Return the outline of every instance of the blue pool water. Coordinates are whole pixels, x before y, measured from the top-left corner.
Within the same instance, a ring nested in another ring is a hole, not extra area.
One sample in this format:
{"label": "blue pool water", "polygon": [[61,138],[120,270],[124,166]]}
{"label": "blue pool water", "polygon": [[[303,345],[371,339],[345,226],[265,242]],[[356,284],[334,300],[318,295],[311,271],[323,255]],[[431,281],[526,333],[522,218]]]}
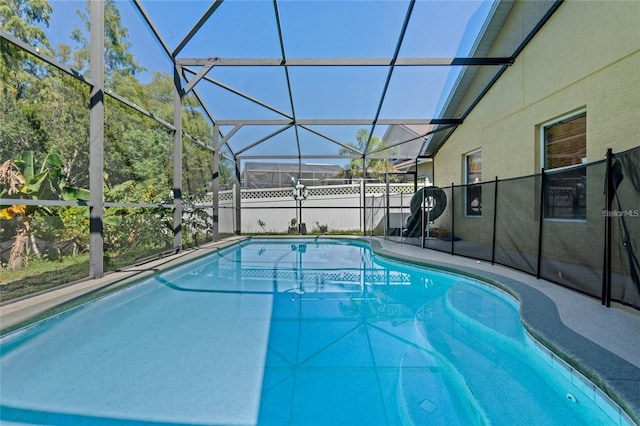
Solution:
{"label": "blue pool water", "polygon": [[1,419],[3,423],[82,424],[349,425],[571,425],[616,424],[575,385],[540,356],[522,328],[515,302],[499,291],[463,277],[388,261],[373,255],[366,244],[345,240],[254,240],[225,249],[2,338],[0,373]]}

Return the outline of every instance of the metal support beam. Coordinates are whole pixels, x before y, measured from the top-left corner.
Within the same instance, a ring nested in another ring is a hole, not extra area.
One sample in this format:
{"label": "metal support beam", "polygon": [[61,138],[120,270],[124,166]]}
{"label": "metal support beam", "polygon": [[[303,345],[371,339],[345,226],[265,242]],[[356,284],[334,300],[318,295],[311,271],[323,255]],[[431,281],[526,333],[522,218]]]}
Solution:
{"label": "metal support beam", "polygon": [[[496,74],[471,104],[462,115],[462,119],[464,120],[481,100],[489,91],[506,70],[508,66],[514,63],[516,58],[524,49],[542,27],[550,18],[560,6],[563,2],[563,0],[556,0],[541,19],[527,35],[514,52],[511,59],[511,62],[507,64],[503,64],[501,69]],[[447,137],[442,143],[446,142]]]}
{"label": "metal support beam", "polygon": [[210,57],[208,58],[176,58],[176,63],[182,66],[238,66],[271,67],[275,66],[296,67],[312,66],[317,67],[345,67],[349,66],[360,67],[419,66],[492,66],[511,65],[515,61],[510,57],[482,57],[478,58],[470,57],[426,58],[374,58],[257,58],[230,58]]}
{"label": "metal support beam", "polygon": [[[374,122],[370,119],[298,119],[294,120],[290,119],[222,119],[215,122],[220,125],[235,125],[239,124],[246,125],[297,125],[302,126],[321,125],[372,125]],[[381,119],[377,120],[377,125],[436,125],[440,124],[445,125],[457,125],[462,123],[461,119],[447,118],[440,119],[432,118],[426,118],[424,119]]]}
{"label": "metal support beam", "polygon": [[[280,110],[268,104],[250,96],[246,94],[207,76],[203,76],[203,80],[211,83],[251,102],[263,107],[276,113],[286,118],[293,119],[291,115]],[[195,71],[188,68],[183,68],[188,72],[195,74]]]}
{"label": "metal support beam", "polygon": [[[202,107],[203,110],[209,120],[214,124],[217,122],[214,118],[208,107],[208,106],[202,99],[195,86],[192,90],[192,95],[195,96],[195,97]],[[224,136],[221,131],[219,131],[219,135],[220,137],[224,137]],[[183,77],[184,77],[186,73],[184,72],[185,70],[183,69]],[[213,147],[215,151],[216,149],[217,151],[218,147]]]}
{"label": "metal support beam", "polygon": [[228,132],[226,136],[220,141],[218,148],[219,148],[226,144],[229,140],[235,133],[241,129],[242,125],[235,125],[233,129]]}
{"label": "metal support beam", "polygon": [[88,84],[93,84],[91,80],[84,77],[80,72],[73,69],[51,57],[40,53],[39,49],[28,44],[8,33],[0,29],[0,38],[1,38],[11,43],[48,64]]}
{"label": "metal support beam", "polygon": [[402,44],[411,16],[413,8],[415,4],[415,0],[411,0],[407,8],[402,28],[398,38],[393,57],[390,64],[386,79],[378,105],[375,116],[373,120],[367,141],[364,148],[365,155],[367,154],[381,110],[383,106],[386,95],[393,73],[395,64],[397,61]]}
{"label": "metal support beam", "polygon": [[233,135],[242,128],[242,125],[235,125],[234,128],[229,131],[223,138],[219,143],[219,144],[216,148],[216,150],[220,150],[225,144],[228,148],[232,153],[235,157],[235,154],[231,148],[228,144],[228,142]]}
{"label": "metal support beam", "polygon": [[[507,63],[493,65],[500,65],[501,67],[489,82],[485,84],[483,89],[476,97],[473,102],[469,105],[461,116],[462,121],[465,119],[489,91],[503,74],[507,70],[508,66],[513,64],[515,62],[515,58],[519,55],[542,27],[550,18],[560,6],[563,2],[563,0],[555,0],[553,4],[524,39],[516,49]],[[438,145],[431,150],[430,155],[435,156],[441,146],[445,144],[454,131],[452,131],[441,140]]]}
{"label": "metal support beam", "polygon": [[190,80],[188,82],[184,89],[184,93],[186,94],[190,92],[199,81],[202,80],[211,69],[214,65],[205,65],[201,70],[196,73],[194,77]]}
{"label": "metal support beam", "polygon": [[[284,68],[287,86],[289,99],[294,123],[296,122],[296,115],[293,97],[293,93],[291,83],[288,67],[285,63],[286,63],[286,54],[284,46],[284,41],[277,2],[277,0],[273,0],[274,11],[276,20],[276,24],[278,32],[281,55],[284,66]],[[301,154],[301,148],[299,135],[297,126],[294,128],[295,132],[295,137],[298,154],[299,158]]]}
{"label": "metal support beam", "polygon": [[312,128],[302,125],[298,126],[310,132],[344,148],[352,152],[357,155],[361,156],[363,153],[356,149],[351,146],[347,145],[328,136]]}
{"label": "metal support beam", "polygon": [[255,159],[270,160],[297,160],[298,158],[307,159],[349,159],[362,158],[362,155],[342,155],[336,154],[328,155],[324,154],[320,155],[304,155],[300,156],[293,154],[295,155],[241,155],[236,158],[243,160]]}
{"label": "metal support beam", "polygon": [[166,127],[171,130],[175,130],[175,127],[171,124],[149,112],[132,102],[126,99],[121,96],[111,92],[112,91],[108,90],[104,93],[111,98],[127,106],[152,119]]}
{"label": "metal support beam", "polygon": [[[108,91],[104,93],[115,100],[116,100],[146,116],[161,124],[171,130],[176,131],[176,127],[151,113],[147,111],[128,100],[116,94],[115,94]],[[205,143],[192,136],[187,133],[183,132],[183,136],[191,140],[195,143],[201,146],[206,149],[213,150],[213,148],[209,146]]]}
{"label": "metal support beam", "polygon": [[174,70],[174,109],[173,120],[175,128],[174,134],[173,161],[174,166],[173,175],[173,198],[174,204],[173,227],[173,247],[176,252],[181,251],[182,245],[182,218],[183,214],[182,191],[182,102],[181,93],[183,93],[181,85],[181,72],[180,67],[176,66]]}
{"label": "metal support beam", "polygon": [[367,236],[366,235],[367,225],[366,218],[367,220],[367,205],[366,207],[367,199],[366,194],[367,164],[366,166],[367,159],[363,155],[362,160],[363,171],[361,185],[361,195],[362,213],[361,211],[362,229],[363,235]]}
{"label": "metal support beam", "polygon": [[133,0],[133,3],[140,13],[142,17],[149,27],[167,55],[169,59],[173,60],[171,52],[167,44],[163,38],[160,32],[146,10],[143,6],[140,0]]}
{"label": "metal support beam", "polygon": [[[441,127],[434,129],[410,139],[391,144],[385,146],[376,150],[373,150],[368,153],[369,158],[373,154],[383,151],[387,150],[390,148],[397,146],[402,145],[409,142],[427,137],[428,135],[436,133],[445,130],[449,128],[454,127],[454,125],[449,125]],[[421,149],[426,142],[426,141],[422,145]]]}
{"label": "metal support beam", "polygon": [[103,232],[104,202],[103,176],[104,168],[104,31],[104,2],[90,1],[90,68],[93,84],[90,94],[90,162],[89,169],[90,209],[90,260],[89,273],[91,278],[101,278],[104,274],[104,236]]}
{"label": "metal support beam", "polygon": [[220,156],[217,148],[219,145],[219,125],[214,125],[213,137],[212,138],[212,143],[216,150],[212,154],[212,223],[213,241],[218,241],[219,237],[219,170]]}
{"label": "metal support beam", "polygon": [[207,21],[210,17],[222,3],[223,0],[215,0],[214,2],[194,26],[188,33],[174,50],[172,53],[172,57],[176,57],[179,53]]}
{"label": "metal support beam", "polygon": [[[213,123],[217,122],[216,121],[213,116],[213,115],[210,110],[207,103],[205,103],[200,95],[200,94],[196,88],[193,88],[191,92],[192,94],[200,104],[201,105],[204,112],[209,120]],[[183,76],[186,81],[186,72],[183,72]],[[183,69],[183,71],[187,71],[185,70]],[[219,135],[223,136],[222,134]]]}
{"label": "metal support beam", "polygon": [[237,236],[241,234],[241,207],[242,203],[241,196],[241,182],[240,161],[236,159],[235,168],[235,174],[234,172],[235,179],[233,187],[233,197],[234,205],[233,205],[235,217],[234,226],[234,232]]}
{"label": "metal support beam", "polygon": [[275,131],[270,134],[251,144],[245,147],[237,152],[236,155],[239,155],[244,152],[258,145],[267,140],[288,129],[293,125],[287,125]]}

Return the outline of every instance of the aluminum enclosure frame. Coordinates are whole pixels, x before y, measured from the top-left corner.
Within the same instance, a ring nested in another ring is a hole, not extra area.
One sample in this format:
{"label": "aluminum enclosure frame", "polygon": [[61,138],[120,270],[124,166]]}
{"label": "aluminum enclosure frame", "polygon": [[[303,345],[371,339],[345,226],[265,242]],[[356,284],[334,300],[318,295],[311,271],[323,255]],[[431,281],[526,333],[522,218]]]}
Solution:
{"label": "aluminum enclosure frame", "polygon": [[[239,194],[240,177],[239,162],[243,159],[260,158],[297,159],[299,171],[305,158],[330,158],[326,156],[302,155],[298,130],[302,128],[344,149],[350,150],[351,154],[334,157],[362,159],[364,164],[370,159],[386,157],[381,149],[369,149],[375,127],[381,125],[434,125],[433,130],[405,141],[394,142],[394,147],[423,138],[419,156],[431,158],[484,95],[507,67],[514,63],[518,54],[560,5],[561,0],[551,2],[547,13],[535,25],[511,56],[499,57],[401,58],[399,53],[416,1],[412,0],[408,3],[401,31],[392,58],[290,58],[286,56],[277,0],[272,0],[281,54],[281,58],[179,58],[179,54],[222,4],[224,0],[215,0],[174,49],[170,48],[144,6],[142,0],[131,1],[173,65],[174,85],[174,123],[168,123],[123,97],[105,90],[103,49],[104,39],[104,1],[91,1],[90,80],[79,72],[42,53],[8,33],[0,30],[0,37],[41,60],[90,86],[91,90],[90,121],[90,184],[91,198],[89,205],[91,212],[90,241],[91,245],[90,276],[97,279],[103,275],[103,229],[104,207],[111,203],[105,203],[102,184],[104,145],[104,97],[108,96],[154,120],[173,132],[174,193],[173,208],[173,246],[175,251],[180,251],[182,246],[182,141],[184,137],[211,151],[214,183],[213,225],[214,235],[217,240],[217,189],[219,185],[219,156],[223,147],[227,148],[233,157],[227,159],[235,163],[235,176],[236,190]],[[473,66],[500,67],[501,71],[496,74],[462,117],[445,116],[416,119],[381,119],[380,114],[395,67],[412,67]],[[302,119],[297,116],[289,73],[291,67],[388,67],[383,92],[379,98],[375,115],[369,119],[336,118],[332,119]],[[285,73],[291,114],[286,113],[273,106],[207,76],[212,67],[230,67],[235,66],[282,67]],[[203,81],[213,84],[281,116],[281,119],[257,120],[239,118],[231,120],[216,119],[197,92],[198,86]],[[201,104],[215,131],[211,141],[201,141],[185,133],[182,128],[182,100],[187,93],[193,93]],[[370,126],[369,138],[362,152],[311,127],[319,125],[355,125]],[[259,145],[291,127],[295,130],[297,153],[284,156],[255,156],[245,152]],[[242,126],[275,125],[283,127],[235,151],[228,143]],[[240,197],[236,195],[236,232],[240,231]],[[434,147],[430,147],[430,140],[437,135],[444,135]],[[225,134],[219,126],[234,126]],[[496,3],[508,6],[513,0],[503,0]],[[61,200],[54,205],[70,205]],[[204,67],[198,71],[190,67]]]}

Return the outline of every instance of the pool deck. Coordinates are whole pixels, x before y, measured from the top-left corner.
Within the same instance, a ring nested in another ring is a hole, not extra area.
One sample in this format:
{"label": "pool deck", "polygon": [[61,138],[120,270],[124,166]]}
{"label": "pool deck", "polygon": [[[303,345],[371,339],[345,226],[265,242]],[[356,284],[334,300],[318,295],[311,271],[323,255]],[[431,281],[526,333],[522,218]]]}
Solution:
{"label": "pool deck", "polygon": [[[509,268],[485,262],[376,238],[368,239],[375,253],[413,263],[459,271],[465,274],[492,281],[519,299],[522,322],[536,339],[550,347],[562,358],[607,391],[624,409],[632,420],[640,425],[640,311],[615,303],[608,309],[598,300],[546,281]],[[234,237],[140,265],[107,274],[101,279],[85,281],[0,304],[0,329],[7,330],[18,326],[31,319],[48,315],[52,310],[70,302],[79,301],[92,294],[96,294],[146,278],[158,272],[184,263],[247,238],[243,237]]]}

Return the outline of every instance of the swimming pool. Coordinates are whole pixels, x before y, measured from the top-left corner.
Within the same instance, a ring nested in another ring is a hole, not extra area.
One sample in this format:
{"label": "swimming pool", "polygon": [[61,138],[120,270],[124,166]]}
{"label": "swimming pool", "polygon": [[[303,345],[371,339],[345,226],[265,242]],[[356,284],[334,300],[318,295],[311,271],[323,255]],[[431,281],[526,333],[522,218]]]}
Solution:
{"label": "swimming pool", "polygon": [[0,418],[3,422],[54,424],[86,423],[95,424],[335,425],[470,424],[622,424],[590,400],[583,386],[554,368],[522,329],[515,300],[499,290],[461,276],[389,261],[372,254],[367,244],[348,240],[248,240],[3,337],[0,365],[1,405]]}

